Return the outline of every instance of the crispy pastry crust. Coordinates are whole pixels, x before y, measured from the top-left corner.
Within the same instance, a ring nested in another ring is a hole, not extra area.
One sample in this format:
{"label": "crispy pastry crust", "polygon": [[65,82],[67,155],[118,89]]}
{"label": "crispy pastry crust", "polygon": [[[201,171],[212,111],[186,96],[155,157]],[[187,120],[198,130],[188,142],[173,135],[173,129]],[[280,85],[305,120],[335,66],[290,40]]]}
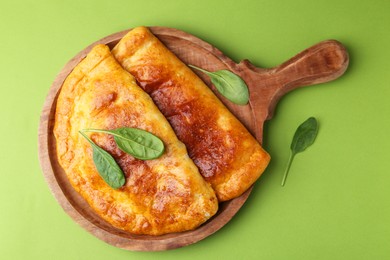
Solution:
{"label": "crispy pastry crust", "polygon": [[[217,212],[218,201],[210,185],[204,181],[197,168],[188,155],[185,147],[177,138],[170,125],[146,93],[136,85],[134,78],[119,65],[106,45],[96,45],[83,61],[78,64],[64,82],[57,101],[54,131],[59,161],[73,186],[100,216],[115,227],[136,234],[144,234],[157,235],[194,229],[200,225]],[[166,149],[161,158],[146,161],[138,160],[118,149],[111,135],[90,134],[91,139],[114,157],[126,175],[126,185],[117,190],[110,188],[99,175],[92,160],[92,147],[77,131],[87,128],[112,129],[125,126],[139,128],[149,131],[163,140]]]}
{"label": "crispy pastry crust", "polygon": [[121,65],[133,75],[143,89],[147,92],[170,123],[178,137],[187,147],[190,156],[198,167],[203,176],[212,186],[216,192],[219,200],[224,202],[240,195],[252,185],[264,171],[269,162],[270,157],[255,139],[247,130],[228,110],[205,84],[184,64],[171,52],[145,27],[137,27],[129,32],[114,48],[112,52]]}

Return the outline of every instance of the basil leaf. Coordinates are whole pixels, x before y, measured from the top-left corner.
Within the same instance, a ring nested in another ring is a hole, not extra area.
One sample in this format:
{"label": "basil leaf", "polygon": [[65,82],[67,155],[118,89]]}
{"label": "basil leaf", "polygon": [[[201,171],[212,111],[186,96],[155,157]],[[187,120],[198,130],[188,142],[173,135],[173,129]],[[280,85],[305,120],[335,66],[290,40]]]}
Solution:
{"label": "basil leaf", "polygon": [[295,154],[303,151],[308,147],[313,144],[318,132],[318,125],[317,121],[314,117],[310,117],[298,127],[295,134],[290,148]]}
{"label": "basil leaf", "polygon": [[160,157],[163,153],[165,149],[164,144],[161,139],[151,133],[141,129],[124,127],[112,130],[90,129],[86,129],[82,131],[89,132],[97,132],[109,134],[113,135],[116,143],[121,150],[129,154],[138,159],[144,160],[148,160],[153,159]]}
{"label": "basil leaf", "polygon": [[228,70],[220,70],[213,72],[208,71],[197,67],[193,65],[189,65],[189,67],[199,70],[206,74],[210,77],[211,81],[218,91],[226,98],[232,102],[239,105],[246,105],[249,101],[249,91],[247,86],[243,79],[237,75]]}
{"label": "basil leaf", "polygon": [[93,149],[93,160],[96,168],[99,174],[107,184],[111,187],[115,189],[122,187],[125,183],[125,177],[123,172],[115,160],[110,154],[100,147],[93,142],[88,136],[83,133],[83,131],[79,131],[82,136],[87,139],[87,140],[91,145]]}
{"label": "basil leaf", "polygon": [[290,168],[292,163],[293,159],[297,153],[303,152],[304,150],[313,144],[318,132],[318,124],[317,120],[313,117],[310,117],[298,127],[294,135],[290,148],[291,150],[290,155],[284,175],[282,181],[281,185],[284,186]]}

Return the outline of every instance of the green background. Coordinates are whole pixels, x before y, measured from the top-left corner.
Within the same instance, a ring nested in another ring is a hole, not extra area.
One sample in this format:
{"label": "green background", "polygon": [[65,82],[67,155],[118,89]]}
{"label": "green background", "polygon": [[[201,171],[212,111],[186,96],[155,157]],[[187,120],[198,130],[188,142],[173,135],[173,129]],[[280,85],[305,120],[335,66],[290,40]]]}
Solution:
{"label": "green background", "polygon": [[[390,1],[317,0],[271,1],[223,0],[161,1],[129,0],[117,1],[76,1],[56,0],[38,1],[2,0],[0,6],[1,57],[0,62],[0,97],[1,139],[0,162],[1,167],[0,196],[0,259],[9,259],[250,259],[390,259],[390,34]],[[269,167],[257,183],[248,201],[228,225],[210,237],[193,245],[175,250],[160,252],[132,252],[116,248],[101,241],[84,230],[66,214],[53,197],[45,181],[38,161],[37,142],[39,119],[44,100],[52,82],[65,63],[87,45],[109,34],[140,25],[173,27],[189,32],[214,45],[237,62],[247,58],[260,67],[273,67],[319,41],[332,38],[341,41],[350,52],[350,65],[345,75],[333,82],[297,90],[284,97],[278,105],[274,118],[265,125],[264,145],[273,158]],[[320,123],[320,130],[315,144],[303,153],[297,155],[284,188],[280,186],[283,171],[289,155],[289,146],[296,127],[310,116],[316,116]]]}

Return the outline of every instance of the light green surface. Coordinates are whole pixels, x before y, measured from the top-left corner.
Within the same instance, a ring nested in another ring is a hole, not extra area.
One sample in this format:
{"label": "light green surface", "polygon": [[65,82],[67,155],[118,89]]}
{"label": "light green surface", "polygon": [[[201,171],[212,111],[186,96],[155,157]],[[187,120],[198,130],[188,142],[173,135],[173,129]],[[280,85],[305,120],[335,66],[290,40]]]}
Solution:
{"label": "light green surface", "polygon": [[[1,170],[0,193],[0,259],[260,259],[390,259],[390,32],[390,0],[366,1],[339,0],[231,1],[147,1],[143,0],[103,1],[53,1],[2,1],[0,6],[1,57],[0,62],[0,117],[2,121],[0,130],[1,146],[0,156]],[[333,38],[345,44],[350,54],[351,62],[347,73],[336,81],[318,86],[300,89],[289,94],[279,102],[274,119],[266,124],[264,145],[273,158],[271,164],[257,184],[247,203],[229,224],[212,236],[194,245],[171,251],[150,253],[125,251],[106,244],[88,233],[71,220],[51,194],[40,169],[37,152],[37,130],[42,106],[52,81],[65,63],[87,45],[109,34],[140,25],[153,25],[174,27],[191,33],[216,46],[235,61],[247,58],[259,66],[269,67],[277,65],[304,49],[322,40]],[[281,189],[280,182],[288,157],[290,141],[297,126],[309,116],[316,116],[320,123],[320,130],[315,144],[303,153],[296,156],[285,187]]]}

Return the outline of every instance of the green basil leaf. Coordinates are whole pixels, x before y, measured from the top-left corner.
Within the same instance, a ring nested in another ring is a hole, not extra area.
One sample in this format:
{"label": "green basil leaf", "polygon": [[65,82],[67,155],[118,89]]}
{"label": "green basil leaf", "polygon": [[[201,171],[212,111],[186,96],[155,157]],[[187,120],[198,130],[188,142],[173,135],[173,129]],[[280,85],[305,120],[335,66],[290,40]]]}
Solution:
{"label": "green basil leaf", "polygon": [[284,175],[282,181],[281,185],[284,186],[290,168],[292,163],[293,159],[297,153],[303,152],[307,148],[313,144],[317,135],[318,131],[318,122],[314,117],[310,117],[298,127],[294,135],[290,148],[291,150],[290,155]]}
{"label": "green basil leaf", "polygon": [[293,153],[298,153],[303,151],[308,147],[313,144],[318,132],[318,125],[317,121],[314,117],[310,117],[298,127],[294,136],[290,147]]}
{"label": "green basil leaf", "polygon": [[161,139],[157,137],[149,132],[140,129],[134,128],[119,128],[114,130],[115,133],[114,138],[119,148],[123,151],[130,154],[136,158],[144,160],[154,159],[160,157],[163,153],[165,149],[164,144]]}
{"label": "green basil leaf", "polygon": [[232,102],[239,105],[246,105],[249,101],[249,91],[247,86],[243,79],[237,75],[228,70],[220,70],[213,72],[208,71],[197,67],[193,65],[189,65],[189,67],[199,70],[206,74],[210,77],[211,81],[218,91],[226,98]]}
{"label": "green basil leaf", "polygon": [[121,150],[129,154],[138,159],[145,160],[155,159],[161,156],[165,149],[164,144],[161,139],[149,132],[141,129],[123,127],[112,130],[90,129],[82,130],[88,132],[97,132],[109,134],[113,135],[116,143]]}
{"label": "green basil leaf", "polygon": [[117,189],[121,187],[125,184],[125,177],[123,172],[112,156],[106,151],[97,145],[86,135],[80,130],[80,133],[91,145],[93,149],[93,160],[96,168],[98,172],[105,182],[112,188]]}

